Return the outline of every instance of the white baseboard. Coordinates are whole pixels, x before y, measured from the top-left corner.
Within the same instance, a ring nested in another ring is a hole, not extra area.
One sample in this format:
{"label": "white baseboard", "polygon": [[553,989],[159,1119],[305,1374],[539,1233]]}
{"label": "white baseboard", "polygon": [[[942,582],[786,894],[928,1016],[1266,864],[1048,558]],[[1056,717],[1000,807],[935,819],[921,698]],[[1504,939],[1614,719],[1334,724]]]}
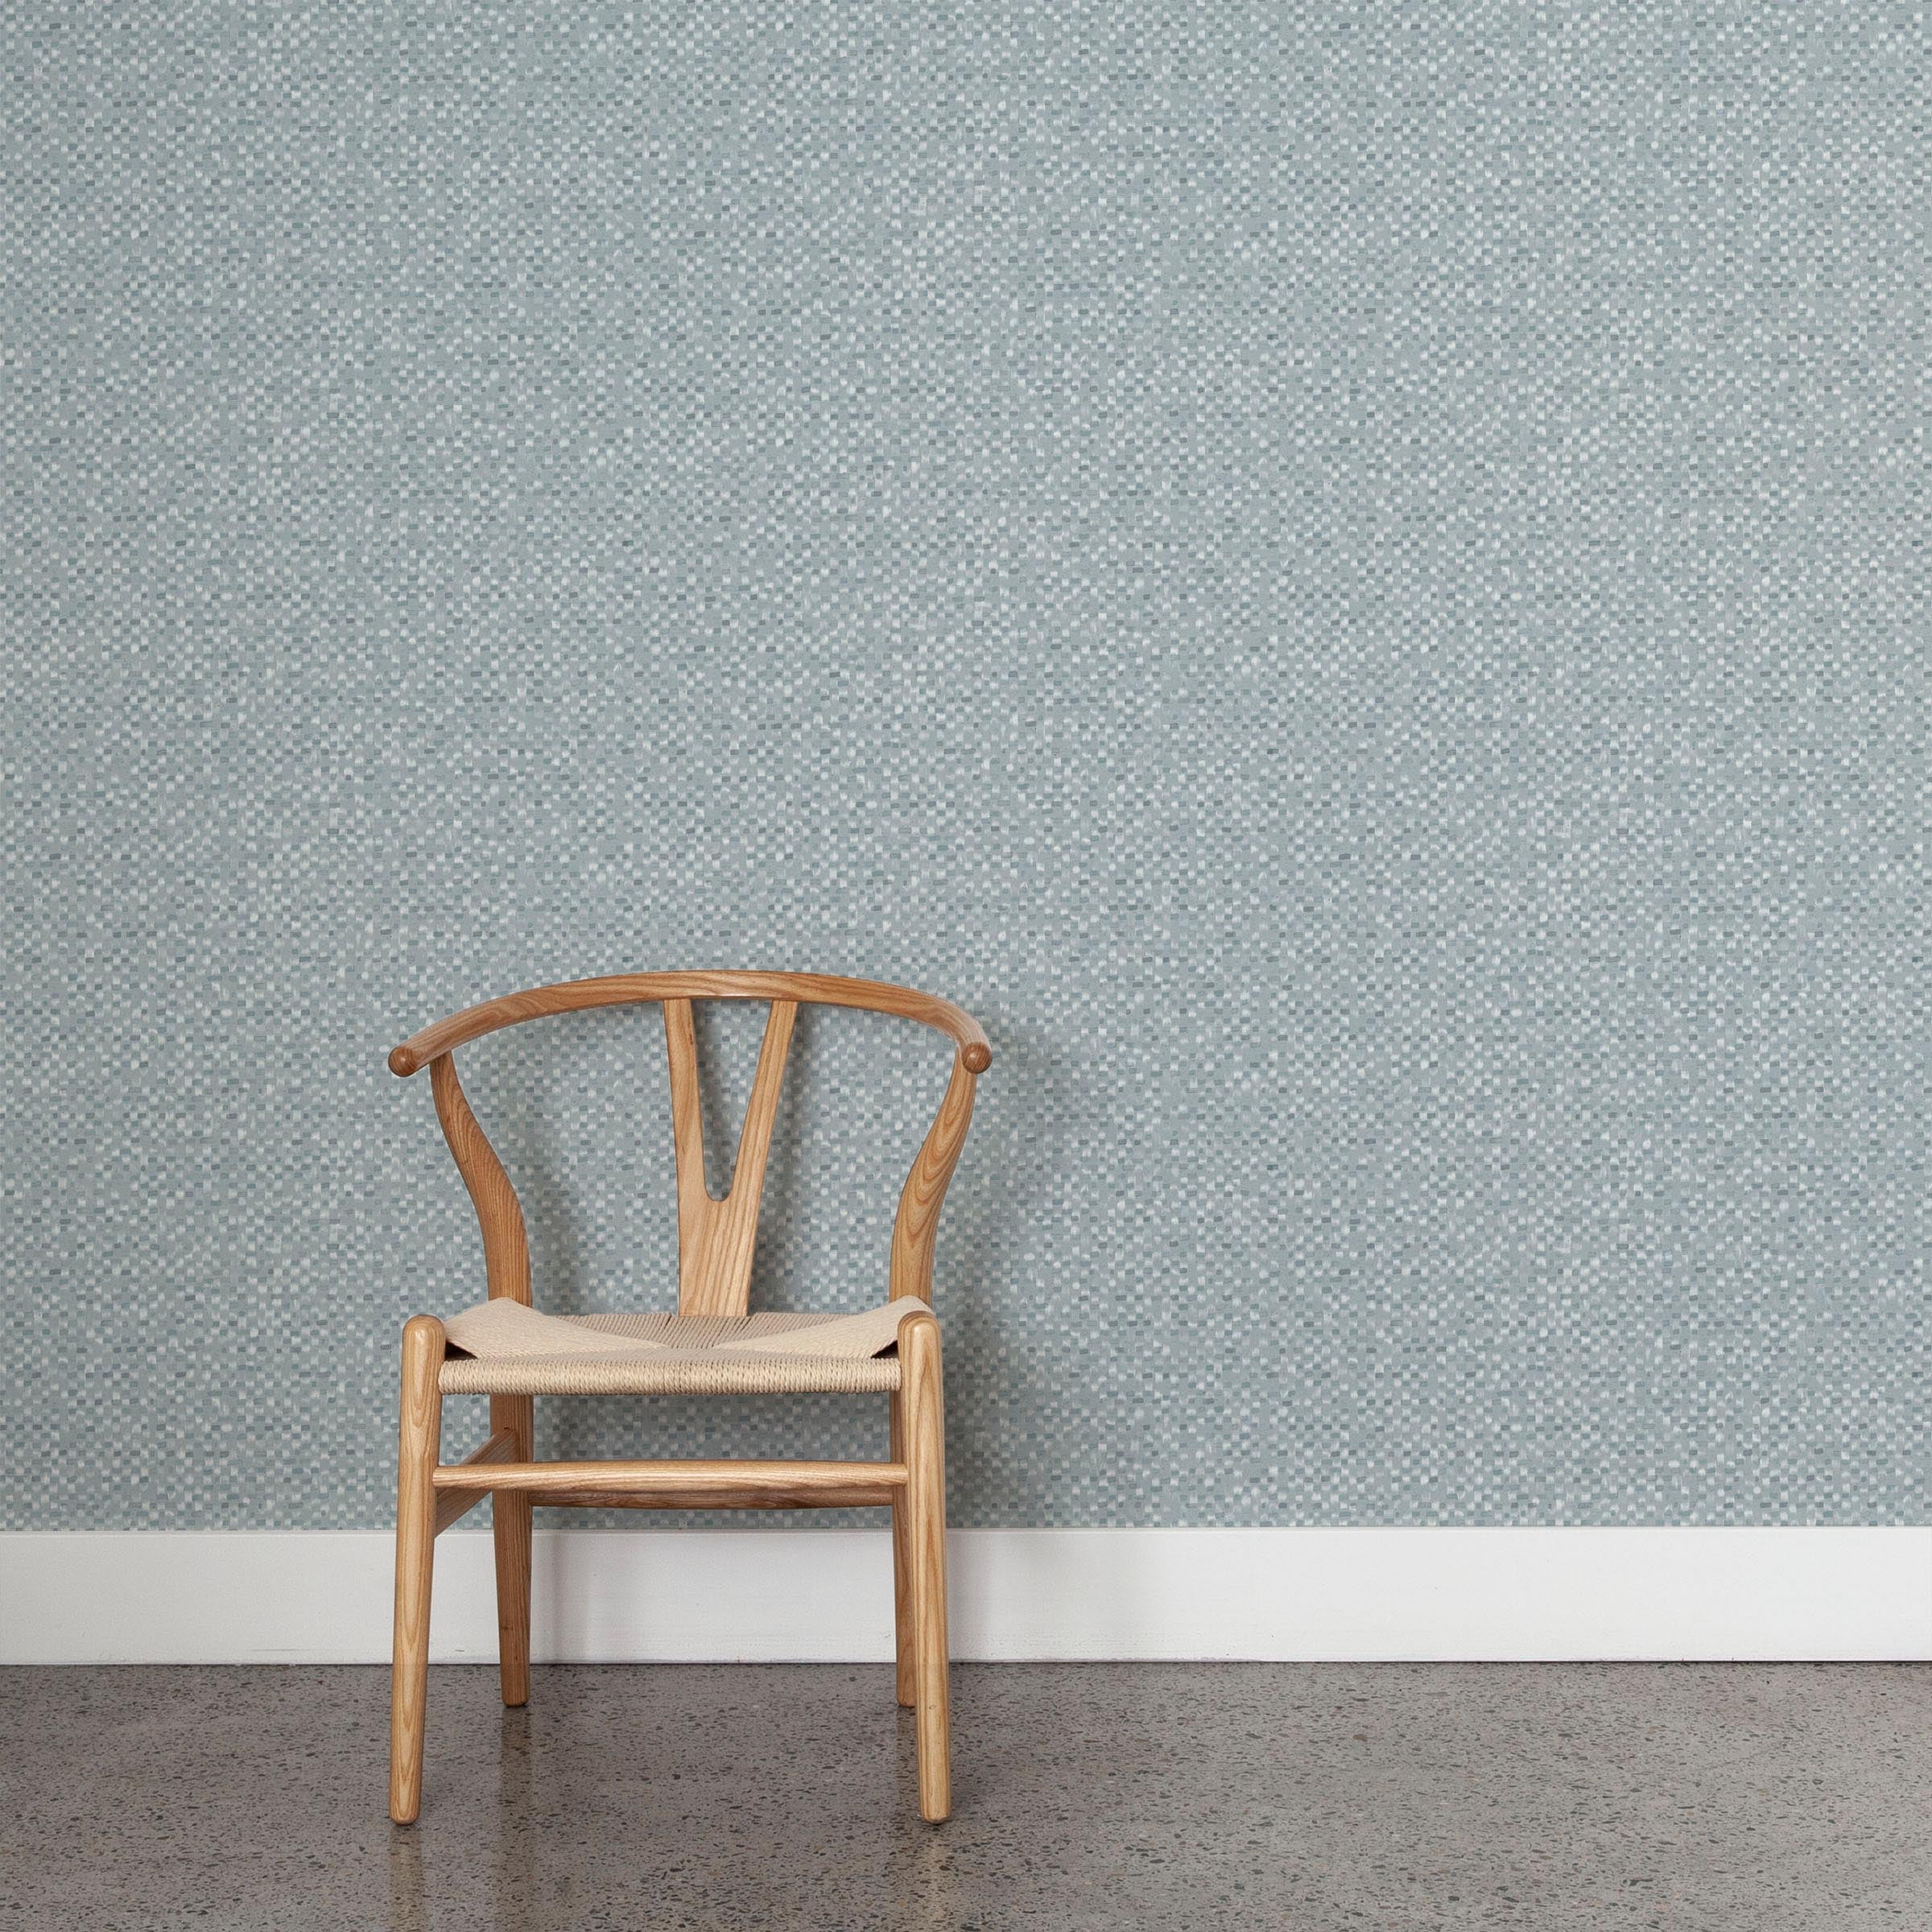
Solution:
{"label": "white baseboard", "polygon": [[[1579,1659],[1932,1659],[1932,1528],[956,1530],[951,1538],[952,1652],[959,1660],[1172,1659],[1518,1661]],[[0,1535],[0,1662],[377,1662],[388,1657],[392,1543],[386,1533],[26,1533]],[[889,1539],[884,1531],[539,1531],[536,1539],[534,1651],[544,1661],[884,1661],[892,1651]],[[437,1544],[433,1656],[446,1662],[493,1659],[496,1645],[489,1536],[454,1531]]]}

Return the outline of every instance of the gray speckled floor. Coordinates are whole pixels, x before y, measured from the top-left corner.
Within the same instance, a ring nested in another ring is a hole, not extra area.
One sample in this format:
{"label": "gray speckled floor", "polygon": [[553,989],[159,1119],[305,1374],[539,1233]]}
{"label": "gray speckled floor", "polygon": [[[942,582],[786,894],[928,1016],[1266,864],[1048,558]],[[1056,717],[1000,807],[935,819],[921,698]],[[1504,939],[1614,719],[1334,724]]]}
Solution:
{"label": "gray speckled floor", "polygon": [[77,1669],[0,1671],[0,1926],[23,1932],[227,1927],[460,1932],[473,1928],[1201,1928],[1650,1927],[1849,1931],[1932,1923],[1932,1671],[1901,1666],[1100,1666],[957,1667],[956,1818],[935,1829],[913,1815],[912,1730],[881,1666],[542,1669],[529,1709],[504,1713],[487,1669],[433,1670],[427,1796],[419,1827],[398,1831],[383,1818],[386,1674],[365,1668]]}

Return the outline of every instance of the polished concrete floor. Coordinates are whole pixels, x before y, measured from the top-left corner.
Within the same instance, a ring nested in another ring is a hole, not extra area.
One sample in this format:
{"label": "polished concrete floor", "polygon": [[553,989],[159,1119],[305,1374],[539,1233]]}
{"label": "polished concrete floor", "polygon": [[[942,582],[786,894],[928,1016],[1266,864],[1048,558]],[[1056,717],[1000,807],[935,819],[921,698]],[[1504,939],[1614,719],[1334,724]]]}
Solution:
{"label": "polished concrete floor", "polygon": [[936,1829],[915,1818],[911,1727],[881,1666],[558,1667],[539,1670],[530,1707],[505,1713],[486,1669],[432,1670],[426,1806],[419,1827],[398,1831],[383,1818],[386,1674],[369,1668],[130,1668],[0,1670],[0,1927],[10,1932],[233,1928],[448,1932],[485,1928],[947,1928],[1286,1927],[1411,1932],[1481,1926],[1838,1931],[1932,1925],[1932,1671],[1905,1666],[1106,1665],[956,1667],[956,1818]]}

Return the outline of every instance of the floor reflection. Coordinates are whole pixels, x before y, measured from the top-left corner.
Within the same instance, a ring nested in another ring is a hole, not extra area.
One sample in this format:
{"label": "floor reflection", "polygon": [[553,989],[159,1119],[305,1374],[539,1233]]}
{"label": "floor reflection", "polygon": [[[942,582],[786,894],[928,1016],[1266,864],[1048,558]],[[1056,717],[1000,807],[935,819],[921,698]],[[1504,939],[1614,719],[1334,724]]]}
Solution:
{"label": "floor reflection", "polygon": [[[553,1932],[572,1924],[573,1885],[568,1874],[561,1874],[554,1886],[546,1880],[543,1832],[532,1823],[534,1744],[530,1710],[526,1707],[501,1711],[496,1748],[494,1817],[473,1817],[473,1832],[459,1856],[473,1878],[481,1868],[485,1878],[493,1932]],[[388,1866],[390,1913],[386,1932],[438,1932],[432,1901],[452,1899],[465,1889],[456,1884],[458,1873],[442,1868],[452,1850],[436,1833],[419,1826],[392,1827]]]}
{"label": "floor reflection", "polygon": [[387,1868],[389,1907],[388,1932],[432,1932],[427,1909],[421,1835],[416,1827],[391,1825]]}

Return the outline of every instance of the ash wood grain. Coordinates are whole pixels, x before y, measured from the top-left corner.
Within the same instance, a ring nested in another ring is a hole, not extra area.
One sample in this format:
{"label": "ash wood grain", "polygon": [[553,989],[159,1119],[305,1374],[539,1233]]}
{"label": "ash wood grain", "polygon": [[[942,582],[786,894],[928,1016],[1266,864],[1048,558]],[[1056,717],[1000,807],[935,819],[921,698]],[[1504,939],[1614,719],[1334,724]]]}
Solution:
{"label": "ash wood grain", "polygon": [[606,1005],[711,998],[779,1001],[843,1006],[898,1015],[934,1027],[952,1037],[969,1071],[983,1073],[991,1063],[990,1046],[978,1022],[951,1001],[886,983],[824,974],[715,971],[609,976],[530,989],[481,1003],[423,1029],[390,1051],[390,1070],[403,1078],[467,1042],[530,1018]]}
{"label": "ash wood grain", "polygon": [[[435,1521],[435,1534],[440,1535],[480,1501],[487,1491],[465,1492],[450,1490],[438,1493]],[[464,1459],[464,1467],[488,1463],[514,1462],[518,1459],[518,1443],[514,1430],[500,1430]]]}
{"label": "ash wood grain", "polygon": [[432,1092],[439,1118],[454,1159],[473,1201],[482,1236],[489,1298],[509,1297],[528,1306],[531,1299],[529,1248],[524,1220],[513,1184],[468,1104],[458,1080],[453,1059],[445,1052],[431,1063]]}
{"label": "ash wood grain", "polygon": [[890,1296],[894,1298],[911,1296],[930,1301],[935,1252],[941,1208],[970,1126],[976,1080],[962,1055],[956,1063],[938,1113],[905,1183],[896,1214],[890,1257]]}
{"label": "ash wood grain", "polygon": [[771,1002],[728,1194],[720,1199],[710,1192],[707,1177],[691,1003],[674,998],[663,1002],[677,1176],[679,1248],[679,1314],[685,1316],[743,1315],[748,1311],[749,1282],[770,1145],[797,1010],[795,1001],[776,1000]]}
{"label": "ash wood grain", "polygon": [[[529,1497],[513,1492],[495,1496],[493,1511],[493,1532],[499,1639],[499,1672],[502,1700],[510,1708],[526,1704],[529,1697],[532,1546],[532,1511]],[[492,1430],[511,1440],[512,1450],[505,1460],[528,1463],[534,1453],[534,1399],[529,1397],[497,1396],[489,1398]]]}
{"label": "ash wood grain", "polygon": [[434,1469],[432,1485],[442,1491],[539,1492],[559,1496],[587,1489],[609,1495],[735,1496],[770,1499],[768,1504],[745,1503],[738,1506],[804,1507],[864,1490],[870,1503],[883,1504],[908,1480],[906,1467],[897,1463],[819,1461],[694,1459],[477,1464],[466,1463]]}
{"label": "ash wood grain", "polygon": [[[894,1577],[896,1703],[904,1708],[916,1707],[916,1678],[910,1524],[906,1492],[902,1487],[891,1497],[891,1523]],[[890,1397],[890,1455],[894,1463],[903,1464],[906,1459],[904,1409],[901,1392],[894,1391]]]}
{"label": "ash wood grain", "polygon": [[657,1509],[795,1509],[888,1506],[898,1492],[896,1486],[860,1480],[839,1485],[791,1491],[768,1484],[745,1489],[704,1485],[643,1492],[605,1489],[578,1484],[555,1490],[542,1489],[522,1492],[532,1503],[539,1506]]}
{"label": "ash wood grain", "polygon": [[943,1393],[939,1326],[929,1311],[920,1311],[902,1321],[898,1331],[902,1363],[910,1570],[912,1586],[914,1697],[920,1811],[927,1822],[941,1822],[951,1814],[950,1737]]}
{"label": "ash wood grain", "polygon": [[444,1351],[444,1327],[434,1318],[418,1315],[406,1324],[402,1339],[398,1460],[398,1501],[393,1641],[390,1814],[397,1824],[412,1823],[418,1815],[421,1791],[433,1559],[438,1499],[434,1481],[440,1447],[441,1400],[436,1381]]}

